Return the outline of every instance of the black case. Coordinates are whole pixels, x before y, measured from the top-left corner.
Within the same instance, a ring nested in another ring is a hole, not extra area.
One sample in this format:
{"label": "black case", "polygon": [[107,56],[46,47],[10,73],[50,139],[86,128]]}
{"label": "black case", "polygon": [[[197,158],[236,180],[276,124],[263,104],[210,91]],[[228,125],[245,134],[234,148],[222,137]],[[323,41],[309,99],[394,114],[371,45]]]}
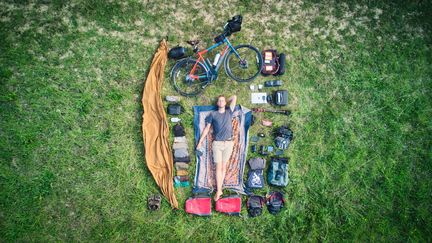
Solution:
{"label": "black case", "polygon": [[169,104],[167,110],[168,114],[171,115],[180,115],[182,112],[182,107],[178,104]]}

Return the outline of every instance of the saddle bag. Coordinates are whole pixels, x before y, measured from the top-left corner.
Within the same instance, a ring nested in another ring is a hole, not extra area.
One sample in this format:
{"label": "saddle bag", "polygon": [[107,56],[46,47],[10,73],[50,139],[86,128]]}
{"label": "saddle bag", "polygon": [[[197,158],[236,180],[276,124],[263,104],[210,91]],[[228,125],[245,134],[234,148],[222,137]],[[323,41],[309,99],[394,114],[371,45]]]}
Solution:
{"label": "saddle bag", "polygon": [[241,211],[241,197],[237,195],[232,195],[234,196],[230,196],[223,198],[222,198],[217,201],[216,202],[216,211],[229,215],[234,215],[239,216]]}
{"label": "saddle bag", "polygon": [[192,197],[186,200],[185,206],[185,210],[187,213],[199,216],[210,216],[211,214],[211,198],[207,196],[201,196],[199,197]]}
{"label": "saddle bag", "polygon": [[270,164],[268,170],[268,183],[271,185],[276,186],[280,186],[282,187],[287,186],[289,180],[288,175],[288,158],[276,157],[271,159]]}
{"label": "saddle bag", "polygon": [[168,53],[168,58],[173,59],[179,59],[184,57],[186,52],[186,50],[185,48],[180,46],[176,46],[176,47],[171,48]]}
{"label": "saddle bag", "polygon": [[264,198],[261,196],[255,195],[253,195],[249,197],[246,204],[247,206],[248,213],[250,217],[256,217],[262,214],[262,210],[265,203],[265,198]]}

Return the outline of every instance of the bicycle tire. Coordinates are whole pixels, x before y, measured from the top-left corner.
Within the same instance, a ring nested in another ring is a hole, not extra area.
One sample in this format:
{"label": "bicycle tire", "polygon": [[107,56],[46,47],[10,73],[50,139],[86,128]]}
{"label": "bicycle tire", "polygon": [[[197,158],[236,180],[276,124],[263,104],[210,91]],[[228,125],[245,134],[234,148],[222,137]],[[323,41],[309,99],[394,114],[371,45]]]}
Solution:
{"label": "bicycle tire", "polygon": [[247,45],[243,44],[244,45],[239,45],[233,48],[236,50],[243,48],[245,48],[245,50],[249,50],[254,51],[251,53],[254,53],[257,63],[256,62],[257,68],[251,76],[245,78],[241,78],[233,74],[232,68],[230,66],[230,57],[235,53],[232,50],[228,53],[224,63],[225,70],[228,76],[232,78],[238,82],[249,82],[256,78],[260,73],[262,68],[263,62],[262,56],[259,50],[255,47],[251,45]]}
{"label": "bicycle tire", "polygon": [[[205,73],[207,76],[207,81],[192,80],[186,80],[186,75],[189,74],[193,66],[197,60],[192,58],[185,58],[176,62],[171,71],[171,78],[174,87],[179,94],[185,96],[195,96],[202,92],[209,81],[210,77],[209,73],[205,65],[200,62],[198,63],[198,67],[205,71]],[[184,82],[188,85],[186,82],[194,82],[195,87],[191,90],[186,90],[180,83]],[[182,75],[178,72],[182,70],[180,69],[184,69]]]}

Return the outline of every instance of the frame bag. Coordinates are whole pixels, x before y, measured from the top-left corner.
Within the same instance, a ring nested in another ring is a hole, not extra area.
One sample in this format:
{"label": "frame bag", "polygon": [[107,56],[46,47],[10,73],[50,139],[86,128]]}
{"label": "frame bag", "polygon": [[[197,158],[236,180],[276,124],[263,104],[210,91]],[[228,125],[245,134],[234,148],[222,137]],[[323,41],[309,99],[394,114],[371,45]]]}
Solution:
{"label": "frame bag", "polygon": [[259,157],[257,158],[253,158],[248,161],[248,162],[250,166],[250,170],[248,172],[247,188],[254,189],[263,188],[264,186],[264,178],[263,171],[265,168],[265,159]]}

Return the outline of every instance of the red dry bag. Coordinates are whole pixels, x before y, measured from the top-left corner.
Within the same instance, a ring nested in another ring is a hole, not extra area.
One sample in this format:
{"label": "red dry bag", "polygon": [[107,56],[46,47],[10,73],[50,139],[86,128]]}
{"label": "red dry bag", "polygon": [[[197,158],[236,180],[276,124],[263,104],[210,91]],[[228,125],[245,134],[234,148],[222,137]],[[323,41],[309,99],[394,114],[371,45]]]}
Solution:
{"label": "red dry bag", "polygon": [[241,197],[236,195],[235,196],[231,196],[219,199],[216,203],[216,211],[224,213],[230,215],[240,215],[241,209]]}
{"label": "red dry bag", "polygon": [[185,209],[186,212],[192,214],[200,216],[210,216],[211,214],[211,198],[209,197],[196,197],[194,198],[190,198],[186,200]]}

